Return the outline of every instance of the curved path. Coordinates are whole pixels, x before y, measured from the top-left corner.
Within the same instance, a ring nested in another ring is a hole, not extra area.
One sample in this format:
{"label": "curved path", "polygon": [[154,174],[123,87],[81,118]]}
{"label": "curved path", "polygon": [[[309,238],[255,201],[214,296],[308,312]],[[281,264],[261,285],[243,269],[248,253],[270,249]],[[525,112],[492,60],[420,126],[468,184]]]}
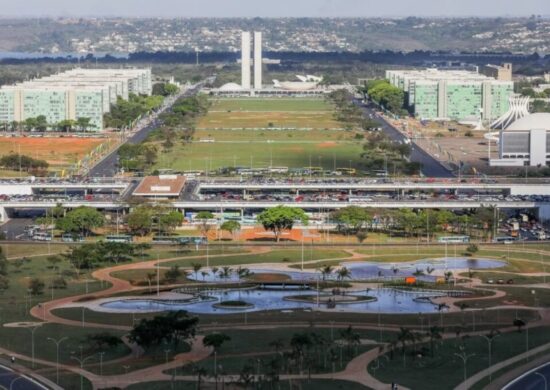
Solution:
{"label": "curved path", "polygon": [[[42,306],[36,306],[31,309],[31,314],[40,320],[59,323],[74,326],[82,326],[82,322],[59,317],[53,314],[53,310],[83,299],[107,297],[121,292],[144,291],[150,287],[136,287],[129,282],[111,275],[116,272],[139,269],[153,269],[159,264],[182,259],[204,259],[204,254],[195,256],[184,256],[119,265],[98,270],[91,274],[94,278],[103,282],[110,283],[111,287],[98,292],[63,298],[48,302]],[[191,351],[178,355],[168,363],[133,371],[124,375],[100,376],[74,366],[62,365],[60,367],[86,377],[94,384],[94,388],[103,387],[119,387],[123,388],[131,384],[147,381],[170,380],[172,376],[163,372],[190,362],[202,360],[209,356],[212,351],[202,345],[202,339],[200,335],[192,345]],[[380,382],[367,373],[366,366],[385,351],[375,348],[358,356],[350,361],[344,370],[334,374],[314,374],[312,378],[327,379],[339,379],[357,382],[374,389],[387,389],[388,385]],[[331,259],[320,259],[305,261],[304,264],[313,264],[325,261],[355,261],[384,256],[375,254],[371,255],[359,253],[352,250],[344,250],[351,256]],[[270,247],[253,247],[250,252],[221,254],[211,255],[210,258],[218,258],[238,256],[250,256],[271,251]],[[106,328],[124,330],[130,330],[129,326],[92,323],[85,323],[85,327]],[[258,268],[278,266],[277,267],[295,271],[289,264],[269,264],[265,263],[253,265]],[[490,289],[496,295],[472,299],[492,299],[504,296],[505,292],[497,289]],[[456,310],[459,310],[454,304],[459,298],[443,298],[444,301]],[[307,375],[282,375],[281,378],[294,379],[304,379]],[[541,313],[541,319],[537,323],[549,323],[550,316],[545,313]],[[475,279],[472,284],[472,288],[483,289],[481,280]],[[5,352],[24,360],[30,360],[29,357],[4,350]],[[51,367],[55,364],[36,358],[36,362]],[[192,376],[178,376],[174,379],[195,380]],[[180,285],[164,286],[163,290]],[[455,333],[443,335],[447,337],[453,337]],[[379,328],[366,325],[365,328]],[[133,353],[140,353],[134,348]],[[550,254],[545,251],[539,251],[545,254]],[[536,325],[530,322],[529,327]],[[126,357],[117,360],[124,361]],[[300,263],[293,263],[294,267]],[[232,380],[229,375],[227,379]]]}

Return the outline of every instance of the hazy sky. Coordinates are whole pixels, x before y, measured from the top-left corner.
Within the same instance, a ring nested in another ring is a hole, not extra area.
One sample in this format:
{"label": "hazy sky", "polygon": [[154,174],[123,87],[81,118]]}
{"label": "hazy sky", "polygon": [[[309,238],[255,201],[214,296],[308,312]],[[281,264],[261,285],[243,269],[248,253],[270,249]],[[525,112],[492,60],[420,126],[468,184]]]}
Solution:
{"label": "hazy sky", "polygon": [[179,17],[254,17],[309,16],[313,17],[326,16],[462,16],[521,16],[535,14],[550,15],[550,0],[373,0],[0,0],[0,15],[11,16],[127,16],[135,17],[146,16]]}

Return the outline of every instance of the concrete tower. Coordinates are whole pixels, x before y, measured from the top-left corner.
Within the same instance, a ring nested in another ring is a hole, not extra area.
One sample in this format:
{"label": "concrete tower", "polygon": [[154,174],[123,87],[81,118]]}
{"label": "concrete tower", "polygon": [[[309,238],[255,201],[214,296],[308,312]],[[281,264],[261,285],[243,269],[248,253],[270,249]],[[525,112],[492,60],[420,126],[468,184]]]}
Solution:
{"label": "concrete tower", "polygon": [[251,87],[251,68],[250,70],[251,62],[251,39],[250,32],[243,31],[242,34],[241,62],[242,83],[241,84],[243,89],[249,90]]}
{"label": "concrete tower", "polygon": [[262,89],[262,32],[254,32],[254,89],[258,90]]}

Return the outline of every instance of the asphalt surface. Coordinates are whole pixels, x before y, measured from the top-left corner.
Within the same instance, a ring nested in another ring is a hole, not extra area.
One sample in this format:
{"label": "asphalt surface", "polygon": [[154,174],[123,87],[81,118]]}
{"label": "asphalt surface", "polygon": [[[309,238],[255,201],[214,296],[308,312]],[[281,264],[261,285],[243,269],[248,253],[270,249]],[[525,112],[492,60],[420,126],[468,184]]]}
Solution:
{"label": "asphalt surface", "polygon": [[[415,143],[411,141],[412,149],[410,157],[410,161],[422,164],[422,168],[421,171],[424,176],[436,178],[451,178],[456,176],[453,173],[432,156]],[[357,99],[353,101],[364,110],[365,115],[374,115],[374,119],[380,122],[382,129],[391,139],[402,143],[409,139],[383,118],[377,115],[374,109],[367,106]]]}
{"label": "asphalt surface", "polygon": [[[97,164],[89,171],[87,176],[94,177],[111,177],[116,175],[118,171],[118,149],[113,151]],[[149,134],[151,132],[158,127],[160,123],[158,119],[154,119],[150,124],[142,128],[127,139],[125,143],[136,144],[145,140]],[[187,90],[177,98],[193,96],[200,90],[202,83],[200,83]],[[172,105],[177,99],[173,99],[175,100],[169,105],[160,110],[158,113],[159,114],[170,109]]]}
{"label": "asphalt surface", "polygon": [[530,373],[516,380],[504,387],[505,390],[547,390],[547,388],[544,380],[541,376],[535,373],[540,373],[545,377],[548,384],[550,384],[550,363],[545,364],[547,365],[542,366]]}
{"label": "asphalt surface", "polygon": [[[3,366],[0,366],[0,387],[7,389],[10,389],[10,384],[12,384],[11,389],[14,390],[47,390],[47,387],[44,386],[12,371]],[[22,379],[17,379],[17,381],[13,382],[18,377]]]}

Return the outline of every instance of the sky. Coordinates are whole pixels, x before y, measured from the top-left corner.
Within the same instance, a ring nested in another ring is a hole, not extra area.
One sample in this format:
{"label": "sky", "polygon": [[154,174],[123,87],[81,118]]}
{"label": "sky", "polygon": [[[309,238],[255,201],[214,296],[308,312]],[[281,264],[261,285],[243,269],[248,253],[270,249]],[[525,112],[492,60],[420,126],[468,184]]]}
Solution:
{"label": "sky", "polygon": [[522,16],[537,15],[550,16],[550,0],[377,0],[0,0],[0,15],[13,17],[38,16],[102,16],[153,17],[285,17],[289,16],[306,17],[371,17],[382,16],[391,17],[414,16]]}

